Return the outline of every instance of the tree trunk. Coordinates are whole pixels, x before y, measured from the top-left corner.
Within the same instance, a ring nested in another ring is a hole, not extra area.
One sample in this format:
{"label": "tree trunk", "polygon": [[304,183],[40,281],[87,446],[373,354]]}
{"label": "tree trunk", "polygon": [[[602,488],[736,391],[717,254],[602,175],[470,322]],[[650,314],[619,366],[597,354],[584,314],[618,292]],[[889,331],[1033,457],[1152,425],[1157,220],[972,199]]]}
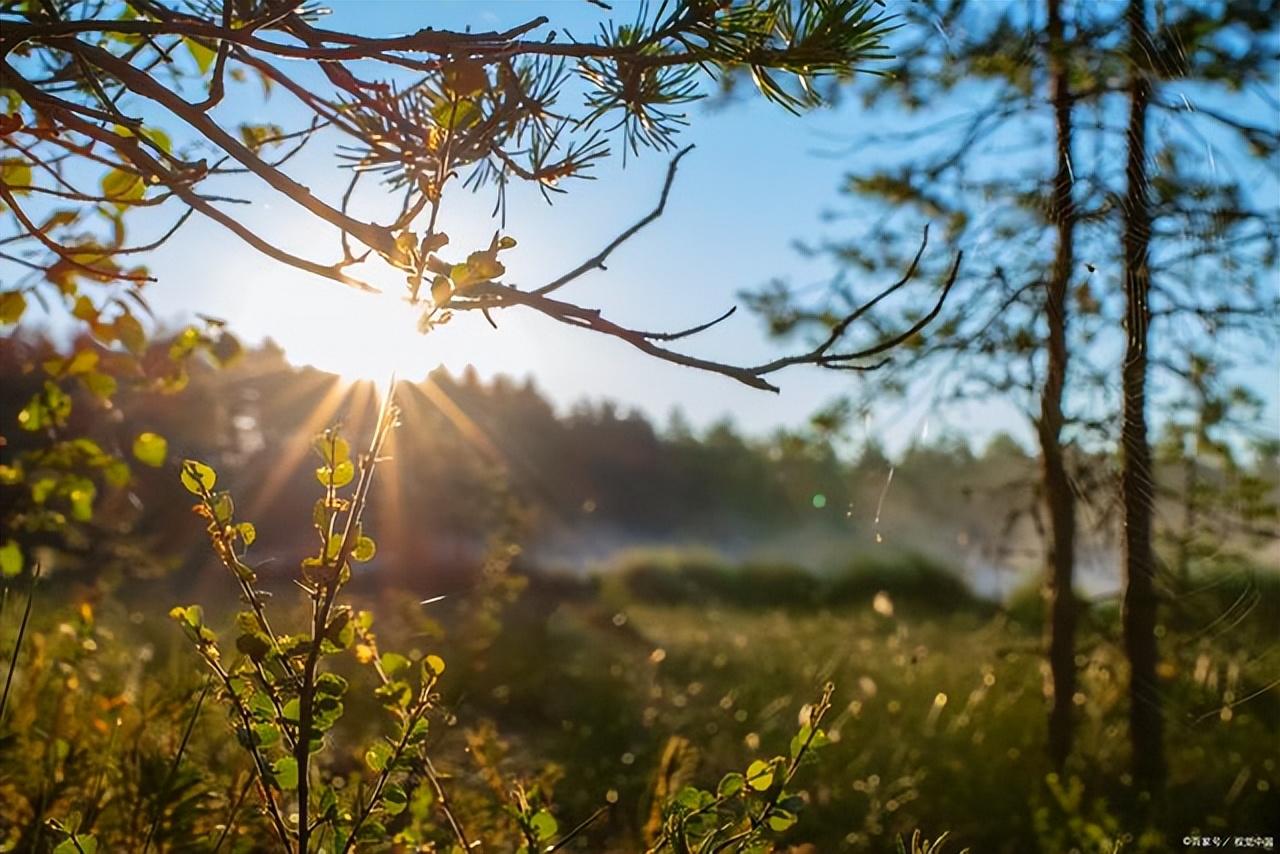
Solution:
{"label": "tree trunk", "polygon": [[1048,326],[1047,365],[1037,429],[1041,453],[1043,493],[1050,531],[1046,563],[1048,601],[1047,642],[1053,689],[1049,723],[1048,748],[1055,767],[1062,769],[1070,753],[1073,735],[1072,707],[1076,691],[1075,644],[1077,604],[1073,593],[1075,505],[1064,458],[1061,434],[1064,419],[1062,405],[1068,361],[1067,308],[1069,286],[1074,264],[1074,234],[1076,222],[1071,161],[1072,109],[1066,63],[1066,49],[1060,0],[1047,0],[1048,22],[1048,64],[1056,132],[1057,163],[1052,194],[1052,217],[1057,233],[1056,255],[1047,288],[1046,309]]}
{"label": "tree trunk", "polygon": [[1133,775],[1140,786],[1158,787],[1164,775],[1161,703],[1156,673],[1157,659],[1156,630],[1157,602],[1154,584],[1155,561],[1152,547],[1153,479],[1146,415],[1146,384],[1148,371],[1149,279],[1148,260],[1151,222],[1146,171],[1147,110],[1151,96],[1149,69],[1150,41],[1146,26],[1145,0],[1130,0],[1128,15],[1131,78],[1123,242],[1127,340],[1123,373],[1123,414],[1121,460],[1121,488],[1124,519],[1123,558],[1126,585],[1123,608],[1124,642],[1130,665],[1130,734]]}
{"label": "tree trunk", "polygon": [[1183,506],[1182,531],[1179,539],[1177,561],[1178,580],[1184,590],[1190,589],[1192,553],[1198,521],[1197,506],[1199,483],[1199,475],[1196,454],[1198,443],[1194,443],[1189,451],[1184,449],[1183,464]]}

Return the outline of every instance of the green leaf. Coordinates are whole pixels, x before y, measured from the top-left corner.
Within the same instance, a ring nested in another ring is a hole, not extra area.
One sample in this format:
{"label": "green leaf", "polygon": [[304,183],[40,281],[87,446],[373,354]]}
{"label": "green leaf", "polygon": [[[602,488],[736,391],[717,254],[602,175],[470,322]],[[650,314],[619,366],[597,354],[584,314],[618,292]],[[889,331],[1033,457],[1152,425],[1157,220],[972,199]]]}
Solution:
{"label": "green leaf", "polygon": [[167,153],[172,153],[172,142],[170,137],[165,131],[152,127],[147,127],[143,129],[144,135]]}
{"label": "green leaf", "polygon": [[332,466],[326,465],[316,469],[317,480],[323,485],[327,487],[331,485],[335,488],[340,488],[350,483],[354,476],[354,465],[348,460],[344,460]]}
{"label": "green leaf", "polygon": [[103,196],[117,203],[117,207],[125,207],[131,202],[139,201],[145,196],[146,184],[142,178],[136,174],[117,169],[112,169],[105,174],[100,182]]}
{"label": "green leaf", "polygon": [[790,794],[779,798],[775,806],[782,810],[793,813],[797,813],[804,809],[806,802],[803,796],[796,794]]}
{"label": "green leaf", "polygon": [[335,532],[330,534],[327,540],[325,553],[325,557],[330,560],[336,559],[341,552],[344,536],[342,532]]}
{"label": "green leaf", "polygon": [[298,784],[298,768],[296,758],[289,756],[276,760],[272,765],[272,771],[277,785],[283,790],[289,790],[296,789]]}
{"label": "green leaf", "polygon": [[349,460],[349,445],[347,441],[330,430],[326,430],[325,432],[317,435],[313,441],[314,448],[328,467]]}
{"label": "green leaf", "polygon": [[452,131],[463,129],[474,123],[479,117],[479,109],[474,101],[470,99],[460,99],[456,101],[442,100],[432,108],[432,116],[440,126],[447,130]]}
{"label": "green leaf", "polygon": [[23,565],[23,556],[20,547],[16,541],[8,539],[0,549],[0,577],[10,578],[16,576],[21,572]]}
{"label": "green leaf", "polygon": [[58,385],[50,381],[46,381],[44,386],[45,404],[55,424],[61,425],[70,414],[72,409],[72,401],[69,395]]}
{"label": "green leaf", "polygon": [[376,553],[376,544],[372,538],[361,536],[352,551],[352,557],[355,561],[364,562],[371,560]]}
{"label": "green leaf", "polygon": [[85,834],[74,834],[53,849],[54,854],[94,854],[98,851],[98,843],[95,837]]}
{"label": "green leaf", "polygon": [[137,436],[133,444],[133,454],[143,464],[153,467],[159,467],[163,465],[167,457],[168,446],[166,438],[152,432],[143,432]]}
{"label": "green leaf", "polygon": [[83,349],[76,352],[68,361],[63,369],[66,374],[71,376],[82,375],[90,372],[98,364],[100,357],[96,351],[89,349]]}
{"label": "green leaf", "polygon": [[797,817],[792,813],[782,810],[775,810],[770,813],[768,820],[769,828],[776,832],[781,832],[787,830],[796,823]]}
{"label": "green leaf", "polygon": [[146,339],[145,332],[140,322],[132,314],[126,313],[116,317],[112,324],[112,328],[119,341],[135,356],[142,356],[146,349]]}
{"label": "green leaf", "polygon": [[211,503],[215,520],[223,525],[228,525],[234,515],[234,502],[229,492],[222,491],[216,494],[213,498]]}
{"label": "green leaf", "polygon": [[384,770],[392,755],[392,747],[384,741],[379,740],[369,747],[365,755],[366,762],[372,770],[379,772]]}
{"label": "green leaf", "polygon": [[43,428],[49,421],[47,410],[37,393],[18,413],[17,420],[21,428],[28,431],[37,431]]}
{"label": "green leaf", "polygon": [[[323,788],[320,799],[320,808],[318,817],[332,819],[336,814],[338,803],[337,796],[331,787],[327,786]],[[339,846],[335,846],[333,850],[341,851],[345,849]]]}
{"label": "green leaf", "polygon": [[[317,740],[317,735],[321,735],[331,729],[342,716],[344,709],[343,703],[335,697],[321,694],[317,696],[314,714],[312,723],[313,727],[312,735],[313,743]],[[319,739],[321,747],[324,740]]]}
{"label": "green leaf", "polygon": [[17,323],[23,315],[27,307],[27,299],[23,292],[15,290],[11,291],[0,292],[0,325],[5,325]]}
{"label": "green leaf", "polygon": [[388,815],[397,815],[404,810],[407,805],[408,799],[403,789],[398,784],[390,783],[384,787],[382,796],[384,809]]}
{"label": "green leaf", "polygon": [[261,748],[271,747],[281,741],[281,733],[278,727],[273,724],[263,723],[256,723],[252,728],[257,746]]}
{"label": "green leaf", "polygon": [[684,786],[676,795],[674,799],[675,803],[688,810],[696,810],[711,802],[713,798],[709,793],[692,786]]}
{"label": "green leaf", "polygon": [[429,654],[423,658],[422,662],[425,669],[438,677],[444,673],[446,665],[444,660],[440,657],[433,654]]}
{"label": "green leaf", "polygon": [[283,128],[278,125],[269,123],[265,124],[243,123],[238,126],[240,138],[246,147],[256,151],[264,145],[280,143],[285,135]]}
{"label": "green leaf", "polygon": [[545,842],[553,838],[558,830],[558,823],[552,814],[545,809],[541,809],[530,818],[530,828],[539,841]]}
{"label": "green leaf", "polygon": [[317,694],[335,697],[340,697],[344,695],[348,687],[348,681],[339,675],[334,673],[326,672],[317,677],[316,684],[316,688]]}
{"label": "green leaf", "polygon": [[397,653],[391,652],[381,655],[380,659],[383,671],[388,677],[392,676],[408,667],[410,662],[406,657]]}
{"label": "green leaf", "polygon": [[406,738],[406,742],[411,745],[422,743],[428,735],[429,729],[429,722],[424,718],[418,718],[412,726]]}
{"label": "green leaf", "polygon": [[403,680],[395,679],[375,689],[375,696],[382,700],[384,705],[389,708],[406,708],[413,697],[413,693],[408,683]]}
{"label": "green leaf", "polygon": [[748,767],[745,777],[748,784],[756,791],[763,791],[768,789],[772,784],[774,776],[773,767],[771,763],[760,760],[755,760]]}
{"label": "green leaf", "polygon": [[116,487],[123,487],[129,483],[131,476],[131,470],[127,463],[121,460],[115,460],[104,467],[103,474],[106,481],[109,485]]}
{"label": "green leaf", "polygon": [[86,479],[76,479],[67,494],[71,509],[71,516],[78,521],[87,521],[93,518],[93,504],[96,497],[97,489],[93,482]]}
{"label": "green leaf", "polygon": [[[367,841],[375,845],[379,843],[385,842],[388,837],[388,832],[384,825],[375,819],[370,819],[365,821],[357,833],[356,838],[361,841]],[[454,851],[459,850],[455,846]]]}
{"label": "green leaf", "polygon": [[183,42],[194,60],[199,70],[202,74],[209,72],[216,58],[216,52],[212,49],[190,38],[184,38]]}
{"label": "green leaf", "polygon": [[246,632],[238,637],[236,641],[236,649],[254,661],[261,661],[271,650],[271,643],[267,636],[260,632]]}
{"label": "green leaf", "polygon": [[193,494],[199,495],[212,489],[216,482],[216,474],[212,468],[205,464],[191,459],[185,459],[182,466],[181,481],[184,487]]}
{"label": "green leaf", "polygon": [[193,629],[198,629],[203,623],[203,611],[200,605],[192,605],[188,606],[177,606],[170,610],[169,616],[174,619]]}
{"label": "green leaf", "polygon": [[117,392],[118,384],[115,378],[108,374],[92,371],[79,378],[82,384],[93,394],[101,400],[108,400]]}
{"label": "green leaf", "polygon": [[[824,732],[820,729],[814,733],[809,725],[805,723],[790,741],[789,752],[792,759],[796,758],[807,742],[810,750],[817,750],[827,745],[829,740]],[[812,732],[812,738],[809,737]]]}
{"label": "green leaf", "polygon": [[[13,188],[30,186],[32,181],[32,170],[30,164],[25,161],[15,158],[6,158],[0,161],[0,181]],[[20,190],[16,189],[12,192],[25,194],[30,191],[25,189]]]}
{"label": "green leaf", "polygon": [[736,772],[732,772],[725,775],[720,781],[717,787],[717,794],[721,797],[728,797],[733,795],[742,790],[745,784],[744,776]]}
{"label": "green leaf", "polygon": [[53,478],[49,477],[42,477],[31,484],[31,492],[32,500],[38,505],[44,504],[52,494],[57,485],[57,481]]}
{"label": "green leaf", "polygon": [[246,547],[251,546],[256,539],[256,527],[251,523],[247,522],[243,522],[236,525],[236,530]]}
{"label": "green leaf", "polygon": [[325,628],[323,640],[331,644],[339,650],[349,649],[355,638],[355,628],[351,610],[345,606],[336,613]]}

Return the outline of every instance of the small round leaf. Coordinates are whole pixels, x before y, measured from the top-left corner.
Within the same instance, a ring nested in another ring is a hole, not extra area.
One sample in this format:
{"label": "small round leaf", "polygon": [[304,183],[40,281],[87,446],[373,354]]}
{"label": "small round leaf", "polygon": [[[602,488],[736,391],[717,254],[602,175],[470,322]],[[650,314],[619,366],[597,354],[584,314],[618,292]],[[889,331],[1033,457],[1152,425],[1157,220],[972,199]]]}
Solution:
{"label": "small round leaf", "polygon": [[168,444],[165,438],[153,432],[143,432],[137,436],[133,444],[133,454],[143,464],[153,467],[159,467],[163,465],[167,456]]}
{"label": "small round leaf", "polygon": [[755,791],[765,791],[772,785],[774,775],[772,764],[761,760],[755,760],[749,766],[746,773],[746,781]]}
{"label": "small round leaf", "polygon": [[199,495],[212,489],[216,482],[216,474],[212,468],[205,464],[195,460],[187,459],[182,462],[181,482],[186,489],[193,494]]}

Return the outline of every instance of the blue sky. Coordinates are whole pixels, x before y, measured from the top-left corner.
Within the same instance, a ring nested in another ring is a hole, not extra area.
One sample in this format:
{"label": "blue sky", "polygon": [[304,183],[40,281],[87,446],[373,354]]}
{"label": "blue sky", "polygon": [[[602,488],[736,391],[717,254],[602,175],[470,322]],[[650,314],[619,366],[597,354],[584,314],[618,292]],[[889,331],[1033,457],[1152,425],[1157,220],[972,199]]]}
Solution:
{"label": "blue sky", "polygon": [[[603,308],[609,317],[643,328],[680,328],[718,315],[737,301],[737,293],[781,274],[816,281],[827,269],[802,260],[792,247],[793,240],[825,229],[821,211],[838,203],[837,189],[847,163],[813,154],[865,129],[867,117],[852,106],[798,117],[753,98],[717,110],[693,104],[683,142],[697,146],[683,161],[665,215],[613,255],[607,272],[592,273],[562,293],[567,297]],[[813,411],[857,381],[849,375],[799,367],[777,375],[782,394],[760,392],[719,377],[652,360],[619,342],[563,326],[514,309],[497,316],[501,331],[493,332],[480,317],[466,317],[425,337],[403,336],[403,348],[420,355],[422,373],[442,363],[455,372],[472,363],[484,377],[500,373],[531,376],[561,408],[583,398],[611,398],[662,420],[676,407],[699,427],[729,416],[751,433],[804,424]],[[151,292],[151,303],[161,318],[177,319],[194,310],[224,318],[248,342],[272,336],[292,358],[335,369],[346,351],[317,347],[304,330],[338,311],[353,317],[367,299],[291,272],[261,257],[214,224],[193,221],[180,239],[155,254],[149,263],[161,281]],[[507,255],[508,279],[528,286],[548,280],[588,257],[654,206],[670,155],[647,151],[624,165],[617,155],[598,167],[596,181],[575,183],[549,207],[531,188],[511,192],[506,228],[521,244]],[[502,29],[542,13],[583,37],[605,13],[586,3],[427,3],[404,0],[338,1],[325,25],[387,35],[426,26]],[[724,361],[756,364],[797,345],[770,342],[757,318],[744,311],[689,343],[688,350]],[[456,186],[445,206],[444,227],[458,248],[486,245],[494,227],[491,194],[472,195]],[[302,217],[293,221],[284,200],[244,184],[253,208],[234,208],[245,221],[326,258],[334,244],[307,241]],[[263,104],[255,86],[241,86],[221,117],[289,124],[305,115],[280,91]],[[877,412],[871,427],[899,446],[922,430],[939,430],[943,414],[914,406],[890,405]],[[319,140],[293,170],[303,182],[332,197],[345,179],[332,177],[332,138]],[[957,423],[1022,430],[1021,420],[1000,406],[985,405],[950,414]],[[378,282],[394,293],[399,281],[393,274]],[[627,3],[616,5],[618,16],[631,16]]]}
{"label": "blue sky", "polygon": [[[389,269],[372,279],[394,296],[374,299],[299,274],[263,257],[211,222],[197,220],[147,261],[160,280],[149,292],[157,316],[176,322],[198,312],[223,318],[248,342],[274,338],[293,360],[333,370],[393,351],[402,375],[415,379],[441,363],[455,372],[473,364],[482,375],[531,375],[561,409],[582,398],[609,398],[663,420],[677,407],[698,427],[727,416],[752,433],[801,424],[826,401],[852,388],[857,376],[801,367],[777,375],[781,395],[752,390],[726,379],[656,361],[617,341],[559,325],[532,313],[513,310],[499,314],[497,333],[479,317],[467,316],[424,337],[411,332],[416,316],[395,300],[402,281]],[[638,328],[679,328],[710,319],[737,302],[737,293],[783,275],[802,283],[823,281],[831,268],[802,259],[793,249],[795,239],[857,234],[862,223],[825,221],[823,210],[847,207],[837,191],[850,160],[817,155],[868,133],[941,116],[908,117],[889,105],[867,112],[854,100],[798,118],[758,99],[745,99],[724,108],[690,107],[692,126],[681,140],[697,147],[683,162],[665,215],[613,254],[608,271],[591,273],[561,292],[565,298],[602,308],[608,317]],[[654,206],[670,155],[647,151],[625,165],[618,155],[598,166],[595,181],[572,183],[550,208],[535,190],[516,186],[510,194],[506,230],[520,245],[504,256],[510,282],[533,287],[577,265]],[[411,0],[335,0],[327,26],[383,36],[425,27],[503,29],[545,13],[552,23],[584,38],[608,13],[580,0],[484,3]],[[940,411],[929,403],[934,389],[920,386],[905,403],[880,405],[866,427],[893,450],[918,437],[950,429],[979,442],[998,429],[1026,437],[1025,419],[1006,403],[972,404]],[[322,259],[333,258],[338,244],[283,198],[247,180],[231,179],[221,187],[253,203],[228,209],[279,244]],[[754,365],[797,345],[770,342],[759,320],[742,310],[726,323],[688,342],[687,350],[722,361]],[[491,193],[473,195],[456,185],[446,197],[442,225],[459,253],[486,246],[494,229]],[[286,92],[278,91],[264,101],[256,82],[234,88],[216,115],[226,124],[271,121],[295,129],[309,117]],[[321,137],[289,165],[292,174],[324,198],[336,202],[347,177],[334,169],[333,149],[340,136]],[[1274,431],[1280,371],[1274,363],[1251,371],[1249,382],[1269,403],[1268,419]],[[371,185],[359,197],[362,214],[385,222],[395,201]],[[901,151],[887,145],[858,151],[860,169],[891,162]],[[328,83],[299,63],[289,69],[318,91],[329,91]],[[982,262],[992,246],[969,246],[971,261]],[[629,20],[636,6],[617,2],[614,17]],[[941,261],[954,249],[938,239],[932,249]],[[170,119],[162,124],[180,143],[183,135]],[[328,332],[338,323],[338,343]]]}

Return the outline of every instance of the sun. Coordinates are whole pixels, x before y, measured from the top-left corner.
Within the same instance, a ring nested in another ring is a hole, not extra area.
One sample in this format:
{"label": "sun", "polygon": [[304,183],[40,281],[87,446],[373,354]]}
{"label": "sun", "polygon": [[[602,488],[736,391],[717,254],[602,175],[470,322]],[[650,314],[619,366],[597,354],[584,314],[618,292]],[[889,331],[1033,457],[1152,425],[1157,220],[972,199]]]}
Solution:
{"label": "sun", "polygon": [[405,378],[420,378],[442,361],[432,336],[419,333],[417,326],[423,307],[409,304],[398,292],[366,293],[329,287],[313,288],[300,305],[290,302],[283,317],[277,318],[276,339],[294,365],[308,365],[336,375],[348,383],[367,381],[383,384],[393,375]]}

